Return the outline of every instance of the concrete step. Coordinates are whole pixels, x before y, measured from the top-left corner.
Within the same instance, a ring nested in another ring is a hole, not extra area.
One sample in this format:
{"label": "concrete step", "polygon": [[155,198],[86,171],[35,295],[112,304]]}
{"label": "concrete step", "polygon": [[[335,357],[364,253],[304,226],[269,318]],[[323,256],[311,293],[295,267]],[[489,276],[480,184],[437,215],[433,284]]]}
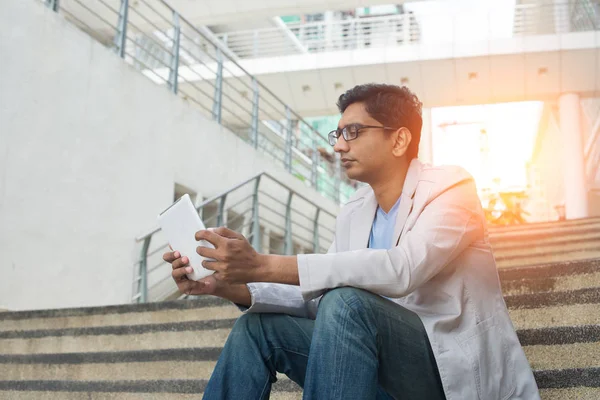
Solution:
{"label": "concrete step", "polygon": [[600,305],[596,303],[590,304],[578,304],[562,306],[554,306],[538,308],[528,308],[512,309],[508,311],[515,329],[533,329],[549,327],[564,327],[584,325],[592,325],[600,323]]}
{"label": "concrete step", "polygon": [[218,305],[208,304],[204,301],[173,301],[172,303],[183,306],[181,309],[169,308],[153,311],[146,311],[132,305],[127,312],[116,313],[110,308],[102,308],[103,313],[93,313],[97,310],[90,310],[90,314],[82,315],[78,312],[71,314],[66,310],[41,317],[33,315],[29,319],[26,315],[18,315],[19,318],[3,320],[1,315],[0,332],[14,330],[57,329],[129,325],[137,325],[159,323],[179,322],[237,318],[240,314],[239,309],[226,301],[218,299]]}
{"label": "concrete step", "polygon": [[[62,350],[50,354],[47,349],[31,344],[27,348],[28,353],[14,353],[6,349],[6,340],[2,341],[2,354],[0,358],[0,368],[3,372],[0,390],[18,390],[23,381],[28,383],[27,388],[43,391],[52,390],[93,390],[101,379],[118,391],[136,391],[135,384],[142,379],[143,383],[154,382],[161,391],[170,390],[164,379],[186,380],[190,382],[208,378],[223,344],[213,335],[211,343],[221,343],[220,346],[209,347],[202,339],[187,347],[179,347],[183,343],[193,342],[200,332],[196,331],[197,327],[189,326],[191,331],[182,330],[182,325],[175,330],[178,340],[168,342],[166,348],[162,348],[161,337],[148,339],[141,344],[137,339],[141,334],[128,334],[123,330],[120,335],[104,335],[99,338],[119,343],[135,342],[136,350],[116,350],[111,345],[98,352],[93,342],[86,341],[89,337],[74,338],[85,352],[68,352],[68,346],[56,346]],[[590,386],[590,371],[600,371],[600,324],[579,326],[551,327],[528,329],[519,329],[517,333],[532,366],[544,382],[540,387],[552,387],[555,377],[565,387]],[[36,333],[32,336],[39,336],[37,331],[22,331],[18,334]],[[202,391],[199,387],[186,383],[196,390]],[[18,349],[24,349],[12,343],[8,344]],[[75,380],[84,386],[76,386]],[[234,321],[227,321],[232,325]]]}
{"label": "concrete step", "polygon": [[559,252],[544,252],[538,254],[521,251],[519,253],[508,256],[503,255],[495,256],[498,269],[507,268],[539,265],[543,264],[560,263],[566,262],[591,260],[600,258],[600,255],[597,246],[584,249],[578,249],[571,251]]}
{"label": "concrete step", "polygon": [[538,265],[523,267],[501,268],[498,271],[502,286],[504,295],[557,291],[567,291],[586,288],[596,287],[600,287],[600,259],[593,259],[591,260],[577,261]]}
{"label": "concrete step", "polygon": [[525,247],[540,247],[557,248],[578,243],[582,245],[586,245],[595,243],[600,245],[600,228],[595,230],[587,232],[550,233],[541,235],[529,235],[509,236],[502,238],[490,238],[490,242],[495,253]]}
{"label": "concrete step", "polygon": [[576,229],[583,226],[596,226],[600,225],[600,217],[592,217],[590,218],[576,219],[561,221],[554,221],[524,224],[516,225],[500,226],[488,225],[488,229],[491,235],[492,234],[512,232],[535,231],[549,230],[559,228],[569,228]]}
{"label": "concrete step", "polygon": [[596,304],[600,303],[600,288],[594,287],[562,292],[545,292],[525,294],[504,296],[505,302],[509,310],[514,309],[521,309],[525,308],[534,309],[539,309],[551,306],[559,306],[579,304]]}
{"label": "concrete step", "polygon": [[[9,391],[18,392],[103,392],[132,393],[160,393],[197,394],[202,393],[208,380],[202,379],[162,379],[160,380],[139,380],[131,381],[125,380],[107,381],[75,381],[53,380],[20,380],[16,381],[10,380],[0,381],[0,393]],[[537,370],[533,372],[540,389],[593,388],[600,387],[598,376],[600,376],[600,368],[592,368],[584,369],[575,368],[559,370]],[[300,393],[301,389],[297,384],[288,379],[280,379],[273,386],[273,392],[278,393]]]}
{"label": "concrete step", "polygon": [[[100,359],[99,355],[79,354],[80,360],[87,360],[87,363],[60,363],[66,360],[57,354],[40,359],[20,357],[8,357],[3,358],[1,381],[36,380],[78,381],[151,380],[159,380],[168,378],[187,379],[209,379],[215,365],[217,356],[221,349],[216,349],[214,354],[198,351],[198,349],[186,349],[192,353],[212,360],[197,359],[125,362],[117,361],[126,355],[112,354],[113,362],[92,362]],[[525,346],[524,350],[532,368],[536,370],[555,370],[567,368],[591,368],[600,367],[600,346],[596,343],[584,343],[553,345],[537,345]],[[160,354],[154,354],[158,358]]]}
{"label": "concrete step", "polygon": [[569,291],[586,288],[600,287],[600,271],[595,273],[565,276],[534,279],[525,279],[503,282],[502,287],[504,295],[557,291]]}
{"label": "concrete step", "polygon": [[[113,393],[91,392],[64,392],[56,391],[52,392],[36,391],[0,391],[0,398],[14,400],[80,400],[84,398],[87,400],[148,400],[148,393],[127,393],[119,392]],[[586,387],[579,387],[577,388],[553,389],[544,389],[540,390],[542,400],[596,400],[600,399],[600,388]],[[151,400],[196,400],[200,398],[201,393],[195,394],[163,393],[152,393]],[[301,400],[303,395],[299,392],[271,392],[271,400]]]}
{"label": "concrete step", "polygon": [[[232,320],[238,317],[241,313],[236,307],[227,302],[223,302],[221,306],[213,306],[202,308],[202,303],[198,304],[198,308],[185,310],[170,310],[150,312],[131,312],[124,314],[120,314],[120,319],[113,314],[86,316],[5,320],[1,324],[0,339],[23,337],[23,330],[30,337],[41,337],[51,335],[53,331],[63,334],[77,333],[83,335],[87,333],[98,332],[95,328],[107,333],[113,334],[111,328],[127,326],[149,326],[145,329],[160,329],[159,324],[190,324],[198,329],[206,330],[204,326],[205,321],[213,326],[218,326],[218,320]],[[586,323],[592,323],[593,319],[598,317],[596,310],[596,297],[594,287],[586,288],[575,291],[563,291],[558,294],[543,294],[539,296],[532,294],[524,294],[519,288],[505,297],[511,307],[509,311],[513,321],[519,327],[531,327],[524,324],[536,323],[536,327],[555,324],[561,321],[569,325],[574,325],[578,321],[585,319]],[[518,282],[526,286],[532,284]]]}
{"label": "concrete step", "polygon": [[[170,361],[215,361],[220,353],[222,346],[194,344],[187,347],[175,345],[160,345],[146,346],[138,344],[134,349],[119,350],[105,349],[98,351],[85,347],[74,352],[62,351],[53,353],[36,351],[24,352],[3,352],[0,356],[0,365],[15,364],[74,364],[123,363]],[[519,329],[517,331],[520,342],[524,346],[540,346],[565,345],[577,343],[589,343],[600,342],[600,324],[592,324],[591,325],[567,326]],[[182,335],[189,332],[193,335],[196,331],[179,331]],[[131,340],[132,335],[120,335]],[[235,321],[230,321],[231,326]],[[212,343],[218,344],[218,340]]]}
{"label": "concrete step", "polygon": [[[0,361],[12,355],[34,354],[38,355],[49,354],[78,353],[83,349],[90,353],[108,351],[116,352],[139,351],[155,349],[177,349],[195,347],[220,347],[224,345],[235,320],[218,320],[222,328],[214,329],[207,328],[209,321],[202,321],[198,323],[182,323],[141,326],[126,326],[117,328],[127,328],[111,331],[100,329],[90,334],[76,335],[59,330],[52,332],[41,332],[46,336],[34,338],[24,335],[18,338],[6,338],[0,339]],[[519,337],[529,338],[527,342],[520,342],[524,345],[545,343],[554,344],[562,344],[565,335],[577,341],[600,341],[598,332],[600,325],[585,325],[585,329],[578,326],[567,326],[548,328],[537,328],[518,330]],[[40,334],[39,330],[24,333]],[[545,338],[539,335],[552,335]]]}
{"label": "concrete step", "polygon": [[499,277],[503,284],[510,280],[531,279],[550,277],[563,277],[573,275],[586,274],[600,272],[600,258],[595,259],[581,260],[576,260],[554,263],[546,263],[529,266],[521,266],[508,269],[498,269]]}
{"label": "concrete step", "polygon": [[540,390],[541,400],[596,400],[600,399],[600,388],[596,387],[579,387],[575,388],[553,389],[544,389]]}
{"label": "concrete step", "polygon": [[[145,399],[155,399],[155,394],[164,395],[168,393],[172,395],[195,395],[195,400],[203,392],[208,380],[192,379],[188,380],[182,379],[162,379],[160,380],[146,380],[126,381],[122,380],[112,381],[52,381],[36,380],[14,381],[0,381],[0,395],[4,392],[15,393],[38,393],[43,392],[56,394],[65,392],[69,393],[78,392],[79,396],[83,395],[88,399],[87,394],[101,394],[107,399],[122,399],[121,394],[133,395],[142,394],[146,397],[138,397]],[[288,380],[280,380],[273,385],[272,399],[294,399],[301,395],[301,388],[293,382]],[[63,397],[53,397],[50,394],[49,399],[63,399]],[[177,399],[190,397],[170,397]],[[111,393],[115,397],[108,397]],[[13,396],[7,398],[12,400]],[[36,399],[40,397],[30,397]]]}
{"label": "concrete step", "polygon": [[[14,400],[80,400],[84,398],[87,400],[149,400],[148,393],[127,393],[119,392],[113,393],[91,392],[64,392],[57,391],[53,392],[35,391],[0,391],[0,398]],[[579,387],[577,388],[553,389],[544,389],[540,390],[542,400],[596,400],[600,399],[600,388],[586,387]],[[151,400],[198,400],[202,393],[194,394],[163,393],[152,393]],[[301,400],[303,395],[299,392],[271,392],[271,400]]]}
{"label": "concrete step", "polygon": [[584,251],[591,252],[595,255],[589,258],[600,258],[600,240],[586,241],[564,241],[559,244],[547,244],[537,245],[527,242],[517,245],[510,246],[492,250],[497,261],[518,257],[522,258],[524,257],[567,254],[580,252]]}
{"label": "concrete step", "polygon": [[[139,350],[149,346],[165,346],[186,347],[202,345],[216,347],[222,346],[235,319],[240,313],[237,308],[223,301],[221,307],[214,307],[214,302],[210,300],[206,302],[197,301],[195,305],[201,309],[204,304],[211,304],[210,308],[223,312],[217,319],[137,324],[75,327],[49,329],[50,319],[46,320],[46,329],[21,329],[0,331],[0,354],[25,354],[29,352],[49,353],[66,352],[76,352],[83,347],[90,351],[103,351],[110,348],[114,351]],[[555,324],[563,309],[551,309],[546,307],[567,307],[572,313],[564,317],[567,322],[582,320],[588,322],[600,321],[597,312],[588,313],[590,307],[577,308],[576,305],[600,304],[600,288],[587,288],[565,292],[547,292],[527,294],[518,294],[505,296],[505,301],[512,314],[517,309],[516,318],[522,328],[530,328],[526,324],[530,322],[539,326]],[[129,317],[121,321],[132,321]],[[71,317],[84,319],[90,317]],[[538,310],[546,308],[543,312]]]}
{"label": "concrete step", "polygon": [[[207,379],[161,379],[159,380],[139,380],[131,381],[125,380],[103,381],[75,381],[41,380],[0,381],[0,390],[27,391],[47,391],[88,392],[126,392],[149,393],[162,392],[186,394],[202,393],[207,383]],[[279,392],[300,392],[301,388],[292,381],[286,379],[277,381],[273,386],[273,390]]]}
{"label": "concrete step", "polygon": [[[203,393],[184,394],[186,393],[136,393],[114,392],[78,392],[56,391],[4,391],[0,390],[0,398],[8,400],[83,400],[150,400],[199,400]],[[302,396],[301,392],[271,392],[270,400],[301,400]],[[583,400],[589,400],[586,398],[576,398]]]}
{"label": "concrete step", "polygon": [[539,237],[541,238],[556,235],[556,236],[575,235],[582,235],[600,231],[600,221],[592,224],[588,224],[576,226],[570,226],[566,225],[562,226],[557,226],[540,229],[531,229],[507,231],[488,231],[490,240],[495,241],[510,240],[516,238],[535,238]]}
{"label": "concrete step", "polygon": [[578,220],[490,229],[490,242],[499,268],[571,261],[600,258],[600,218]]}

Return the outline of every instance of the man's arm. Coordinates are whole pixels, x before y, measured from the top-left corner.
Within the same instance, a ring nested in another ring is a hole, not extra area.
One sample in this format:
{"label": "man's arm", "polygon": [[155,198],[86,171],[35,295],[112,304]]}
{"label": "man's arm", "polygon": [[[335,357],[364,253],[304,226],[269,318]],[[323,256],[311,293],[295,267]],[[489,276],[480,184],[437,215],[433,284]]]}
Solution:
{"label": "man's arm", "polygon": [[308,300],[320,296],[328,289],[344,286],[358,287],[372,292],[391,297],[401,297],[408,294],[434,276],[478,238],[481,237],[483,228],[481,217],[478,213],[479,201],[473,180],[469,176],[462,179],[437,190],[438,191],[420,214],[414,226],[404,234],[398,246],[388,250],[365,249],[322,255],[301,255],[295,256],[259,255],[259,267],[252,272],[253,281],[285,283],[291,285],[300,285],[303,297]]}
{"label": "man's arm", "polygon": [[219,287],[215,290],[214,295],[225,299],[242,306],[246,307],[250,307],[252,304],[252,300],[250,292],[246,284],[241,284],[224,284],[223,286]]}
{"label": "man's arm", "polygon": [[[306,318],[315,318],[320,298],[305,300],[298,285],[288,284],[298,277],[296,262],[296,257],[290,257],[270,255],[266,257],[258,253],[258,262],[261,267],[253,267],[263,271],[272,271],[272,274],[264,276],[257,275],[256,279],[246,284],[228,284],[222,280],[216,280],[217,291],[213,294],[234,302],[243,312],[256,313],[279,313]],[[329,248],[328,253],[336,252],[335,240]],[[264,262],[270,265],[260,264]]]}

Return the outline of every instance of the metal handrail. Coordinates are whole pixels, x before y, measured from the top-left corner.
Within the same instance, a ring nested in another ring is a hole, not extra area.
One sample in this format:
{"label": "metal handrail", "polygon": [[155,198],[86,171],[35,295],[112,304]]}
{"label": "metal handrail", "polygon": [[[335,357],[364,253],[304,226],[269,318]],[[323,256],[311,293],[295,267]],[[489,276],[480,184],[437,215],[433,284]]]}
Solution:
{"label": "metal handrail", "polygon": [[[440,19],[449,24],[448,35],[441,41],[458,42],[454,31],[460,28],[461,20],[470,15],[464,13],[456,16],[438,13],[415,16],[410,13],[392,15],[355,17],[337,20],[310,22],[295,22],[276,27],[224,32],[217,35],[228,48],[240,58],[256,58],[295,55],[306,53],[355,50],[380,46],[393,47],[422,43],[420,23],[429,20]],[[547,0],[529,4],[517,4],[514,9],[513,36],[554,33],[590,31],[600,29],[600,11],[590,7],[589,0],[571,0],[565,1]],[[474,40],[495,39],[493,31],[488,29],[487,37],[475,36]],[[300,48],[288,40],[291,33],[300,44]],[[481,11],[476,11],[472,14],[475,19],[483,17]],[[491,20],[494,16],[494,11],[490,10],[486,16]],[[505,38],[506,32],[498,33],[498,38]]]}
{"label": "metal handrail", "polygon": [[[355,18],[336,21],[301,23],[292,23],[274,28],[264,28],[252,30],[245,30],[222,33],[217,35],[228,47],[234,53],[241,58],[253,58],[319,52],[335,50],[350,50],[368,46],[373,42],[382,39],[390,43],[394,40],[398,43],[418,43],[420,35],[420,30],[413,14],[397,14],[399,15],[363,18]],[[290,42],[289,35],[293,36],[303,46],[299,49],[295,42]]]}
{"label": "metal handrail", "polygon": [[[227,46],[211,35],[196,27],[163,0],[137,0],[134,5],[131,0],[72,0],[68,2],[57,0],[41,0],[55,11],[63,14],[76,25],[104,44],[112,48],[122,58],[156,83],[166,86],[173,93],[190,101],[202,112],[278,162],[283,164],[286,170],[307,182],[323,195],[334,200],[344,199],[343,194],[320,190],[317,185],[324,171],[312,166],[332,162],[322,159],[317,147],[327,145],[326,138],[237,62],[237,57]],[[270,125],[279,125],[280,134],[272,135],[264,131],[265,126],[262,122],[271,121]],[[355,184],[343,177],[344,182],[339,185],[342,192],[348,194],[354,190]],[[296,140],[302,135],[307,137],[311,147],[306,146],[307,141]],[[294,162],[306,166],[299,169],[294,167]],[[304,155],[300,148],[304,149],[313,156]]]}
{"label": "metal handrail", "polygon": [[[261,228],[275,229],[282,232],[284,245],[282,253],[293,254],[296,245],[313,247],[309,250],[320,253],[323,249],[321,244],[323,240],[332,240],[334,233],[335,215],[266,172],[262,172],[253,176],[226,190],[201,202],[195,209],[200,213],[216,202],[218,213],[209,219],[217,218],[219,226],[226,226],[234,221],[241,221],[238,231],[246,233],[246,237],[257,251],[265,251],[262,247]],[[165,262],[157,259],[162,249],[167,252],[167,244],[163,244],[154,249],[149,249],[154,237],[161,229],[157,227],[135,238],[137,243],[142,243],[140,257],[135,263],[136,273],[133,283],[135,287],[132,301],[148,302],[150,290],[158,286],[167,284],[170,276],[161,277],[153,286],[149,284],[149,273],[157,273]],[[267,179],[272,184],[276,185],[276,194],[285,193],[285,199],[281,199],[261,188],[259,184]],[[293,199],[297,199],[315,211],[312,218],[307,216],[306,209],[301,213],[293,208]],[[253,185],[251,194],[238,193],[249,185]],[[227,208],[226,201],[237,194],[241,194]],[[230,221],[225,214],[233,211],[235,215]],[[152,266],[148,267],[149,256],[154,259]],[[278,211],[276,207],[284,207],[286,211]],[[253,203],[249,208],[244,204],[249,202]],[[261,202],[262,196],[266,197],[266,202]],[[249,222],[243,222],[247,217]]]}
{"label": "metal handrail", "polygon": [[[213,44],[216,47],[222,50],[222,51],[229,52],[228,47],[223,45],[223,43],[215,41],[212,37],[209,37],[203,32],[197,28],[183,17],[180,16],[176,10],[163,0],[154,0],[161,3],[165,6],[169,8],[173,13],[179,15],[179,19],[188,23],[190,27],[192,27],[196,33],[206,40]],[[247,76],[255,79],[253,75],[252,75],[244,68],[232,57],[227,60],[232,63],[241,71]],[[274,98],[278,100],[282,105],[286,104],[281,100],[267,87],[261,83],[257,80],[258,86],[268,93]],[[304,122],[306,125],[310,126],[300,115],[291,109],[290,110],[297,120]],[[327,138],[311,127],[312,132],[321,137],[326,142]],[[148,1],[143,1],[146,3]]]}

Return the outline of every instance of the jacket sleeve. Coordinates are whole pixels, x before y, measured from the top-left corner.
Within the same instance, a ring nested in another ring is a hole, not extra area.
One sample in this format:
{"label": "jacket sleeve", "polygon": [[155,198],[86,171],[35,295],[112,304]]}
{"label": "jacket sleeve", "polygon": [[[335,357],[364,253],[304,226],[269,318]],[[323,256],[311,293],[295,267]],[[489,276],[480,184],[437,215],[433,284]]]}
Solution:
{"label": "jacket sleeve", "polygon": [[399,298],[407,295],[436,275],[458,255],[483,234],[483,227],[480,215],[480,203],[473,180],[470,176],[445,187],[432,189],[432,194],[411,229],[403,234],[398,245],[390,250],[365,249],[321,255],[298,255],[298,262],[300,288],[304,299],[310,299],[320,296],[328,289],[345,286],[361,288],[384,296]]}
{"label": "jacket sleeve", "polygon": [[[302,293],[299,286],[274,283],[258,282],[256,283],[248,283],[247,286],[251,295],[251,305],[249,308],[236,304],[242,312],[257,313],[281,313],[299,317],[315,319],[319,303],[321,296],[307,300],[303,298]],[[328,254],[336,251],[335,239],[328,251]]]}

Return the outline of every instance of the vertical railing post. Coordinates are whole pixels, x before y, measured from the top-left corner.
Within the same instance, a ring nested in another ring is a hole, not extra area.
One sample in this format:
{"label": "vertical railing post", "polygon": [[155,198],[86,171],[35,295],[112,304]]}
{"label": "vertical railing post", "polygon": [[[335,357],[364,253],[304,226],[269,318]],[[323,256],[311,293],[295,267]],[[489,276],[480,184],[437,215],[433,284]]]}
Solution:
{"label": "vertical railing post", "polygon": [[52,11],[57,12],[58,12],[59,8],[59,0],[46,0],[46,4]]}
{"label": "vertical railing post", "polygon": [[285,232],[284,236],[285,240],[284,247],[284,253],[287,255],[293,255],[292,227],[291,214],[291,205],[293,196],[293,192],[290,190],[287,201],[286,205],[285,224]]}
{"label": "vertical railing post", "polygon": [[293,132],[292,125],[293,125],[291,117],[291,112],[290,108],[286,105],[286,121],[287,119],[286,128],[286,140],[285,153],[285,157],[284,161],[286,170],[291,173],[292,159],[292,130]]}
{"label": "vertical railing post", "polygon": [[179,17],[178,13],[174,11],[173,14],[173,36],[171,60],[171,65],[169,77],[169,85],[172,92],[176,94],[178,91],[178,76],[179,60],[180,38],[180,28]]}
{"label": "vertical railing post", "polygon": [[252,80],[253,94],[252,113],[251,132],[251,136],[252,144],[254,148],[258,148],[258,141],[259,107],[259,89],[257,80],[254,77]]}
{"label": "vertical railing post", "polygon": [[139,271],[138,292],[140,295],[138,298],[138,303],[146,303],[148,297],[147,256],[152,236],[147,236],[144,240],[140,256]]}
{"label": "vertical railing post", "polygon": [[336,153],[334,161],[335,173],[335,199],[338,204],[341,200],[340,193],[341,181],[342,177],[341,173],[340,154]]}
{"label": "vertical railing post", "polygon": [[315,215],[313,228],[313,253],[318,254],[319,252],[319,217],[321,209],[317,208]]}
{"label": "vertical railing post", "polygon": [[121,0],[121,4],[120,8],[116,34],[114,39],[115,51],[121,58],[125,58],[125,53],[127,33],[128,13],[128,6],[129,0]]}
{"label": "vertical railing post", "polygon": [[252,247],[258,252],[262,252],[261,245],[260,223],[259,218],[259,197],[258,199],[259,191],[259,187],[261,176],[256,177],[254,188],[253,197],[252,229]]}
{"label": "vertical railing post", "polygon": [[405,14],[401,14],[402,26],[402,44],[411,44],[412,40],[411,39],[411,27],[410,18],[411,14],[407,13],[403,13]]}
{"label": "vertical railing post", "polygon": [[218,46],[216,50],[217,56],[217,61],[218,63],[217,68],[217,72],[215,84],[214,100],[213,109],[213,119],[219,123],[221,123],[222,109],[222,95],[223,73],[223,57],[221,49]]}
{"label": "vertical railing post", "polygon": [[314,189],[318,192],[318,171],[319,155],[317,143],[316,133],[311,131],[312,135],[312,154],[311,179],[311,183]]}
{"label": "vertical railing post", "polygon": [[259,41],[259,34],[258,30],[255,30],[253,36],[253,58],[257,58],[258,57]]}
{"label": "vertical railing post", "polygon": [[226,223],[225,212],[225,203],[227,196],[228,195],[223,195],[219,200],[218,212],[217,219],[217,227],[221,227],[222,226]]}

